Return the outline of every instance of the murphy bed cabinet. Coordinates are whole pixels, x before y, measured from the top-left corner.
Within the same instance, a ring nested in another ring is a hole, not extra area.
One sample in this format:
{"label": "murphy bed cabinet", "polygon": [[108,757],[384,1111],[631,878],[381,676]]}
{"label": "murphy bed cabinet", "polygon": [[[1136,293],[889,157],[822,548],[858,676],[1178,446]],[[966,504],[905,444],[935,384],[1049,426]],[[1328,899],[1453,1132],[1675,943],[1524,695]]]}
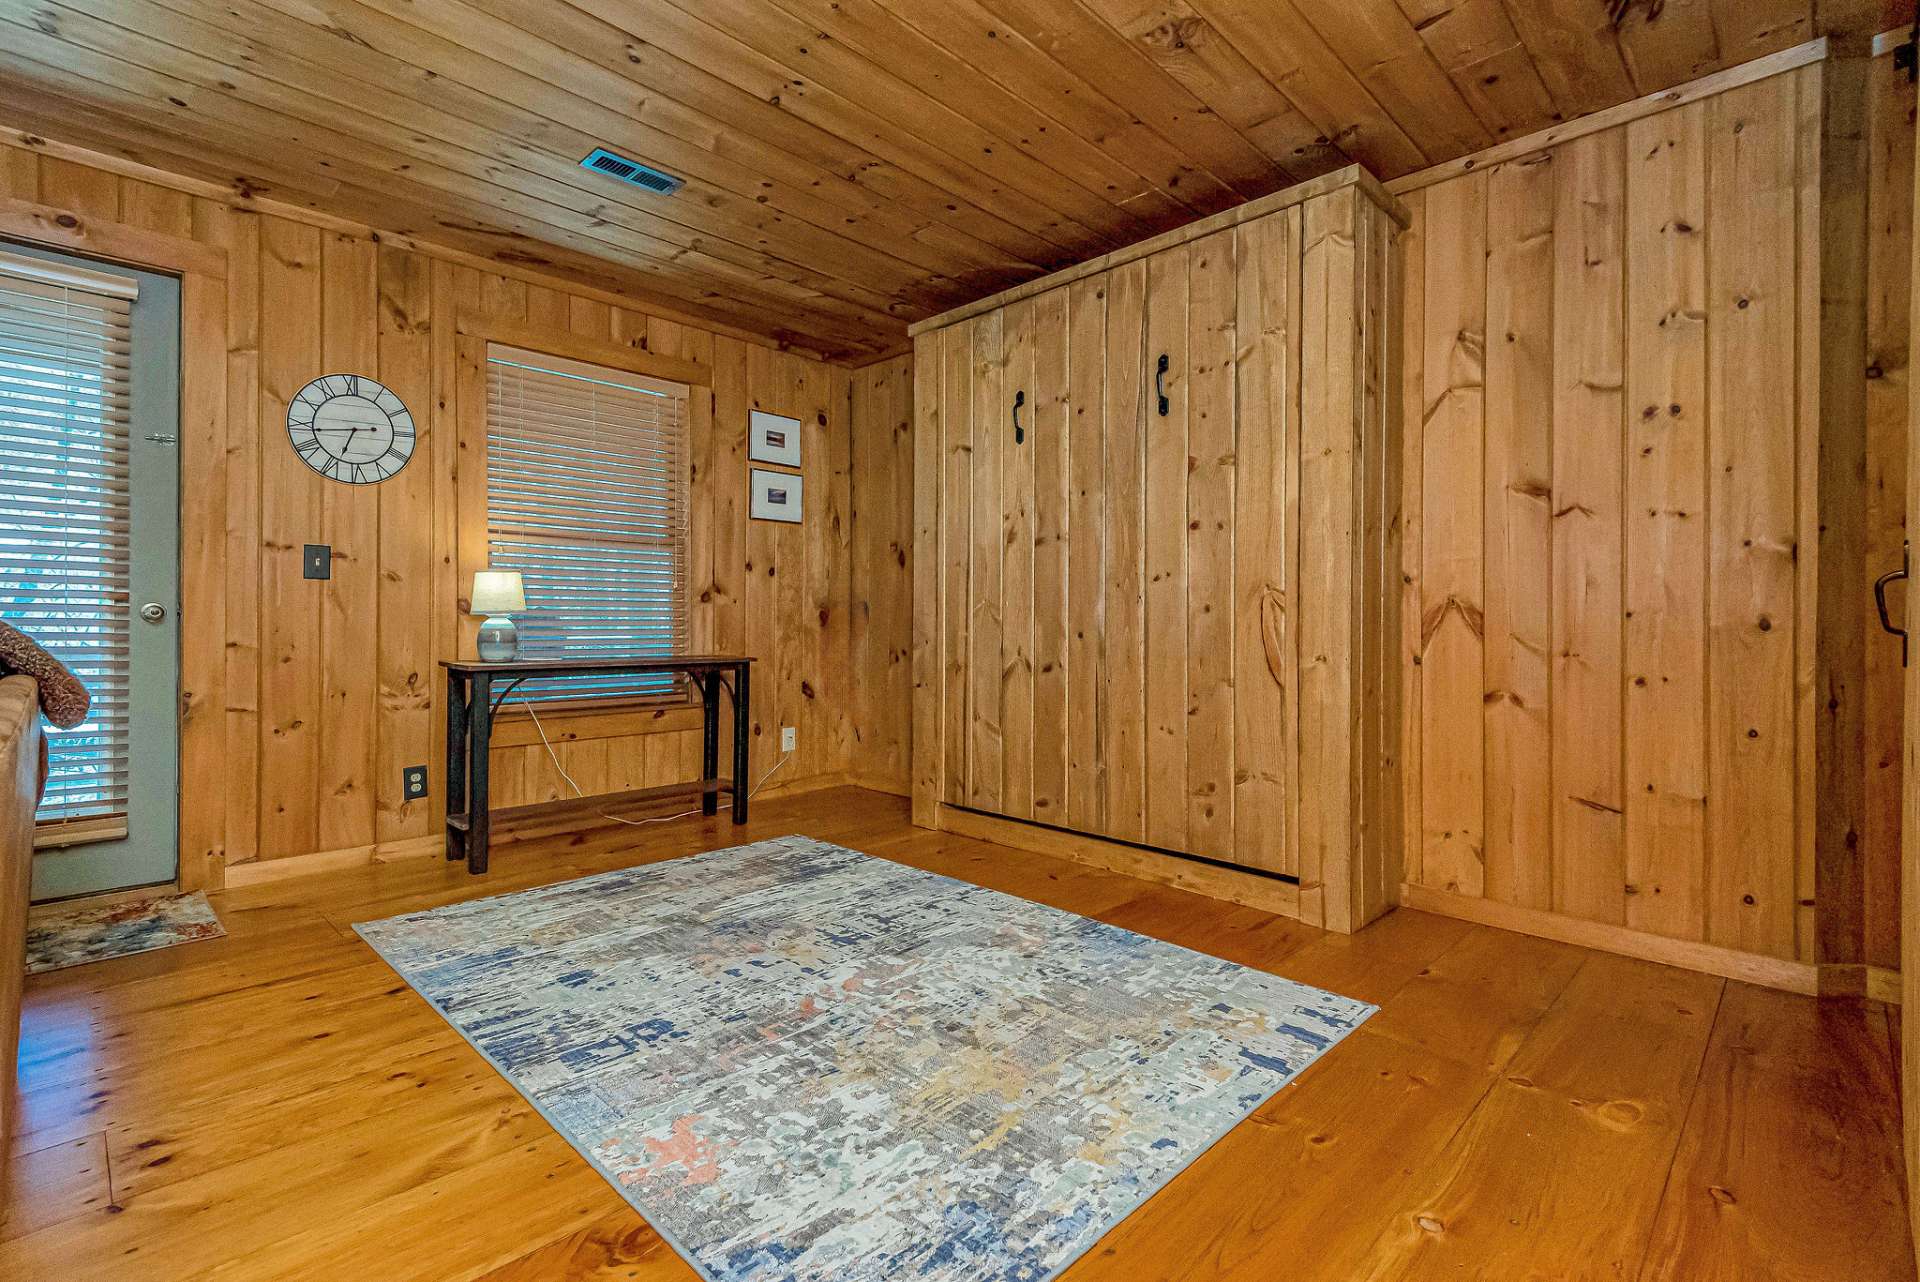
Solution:
{"label": "murphy bed cabinet", "polygon": [[1397,889],[1400,834],[1398,284],[1392,240],[1406,220],[1393,198],[1356,166],[930,320],[915,328],[914,822],[1132,872],[1350,932],[1384,912]]}

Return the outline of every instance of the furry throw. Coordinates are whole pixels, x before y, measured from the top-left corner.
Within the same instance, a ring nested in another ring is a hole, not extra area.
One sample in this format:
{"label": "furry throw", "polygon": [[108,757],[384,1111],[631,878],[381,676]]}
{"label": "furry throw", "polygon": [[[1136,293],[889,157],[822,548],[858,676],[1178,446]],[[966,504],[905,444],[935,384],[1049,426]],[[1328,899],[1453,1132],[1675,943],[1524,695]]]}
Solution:
{"label": "furry throw", "polygon": [[41,709],[50,723],[59,728],[71,728],[85,721],[91,698],[86,688],[64,664],[31,638],[5,622],[0,620],[0,675],[21,674],[35,678],[38,683]]}

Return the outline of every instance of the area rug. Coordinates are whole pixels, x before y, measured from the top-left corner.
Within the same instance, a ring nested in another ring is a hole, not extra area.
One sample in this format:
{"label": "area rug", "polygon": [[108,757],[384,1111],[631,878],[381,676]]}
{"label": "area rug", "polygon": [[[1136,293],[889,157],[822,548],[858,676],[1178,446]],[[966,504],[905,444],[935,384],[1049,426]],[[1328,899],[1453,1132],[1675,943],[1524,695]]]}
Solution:
{"label": "area rug", "polygon": [[33,908],[29,914],[26,944],[26,970],[29,975],[224,936],[226,932],[203,892],[186,894],[169,894],[104,903],[56,903]]}
{"label": "area rug", "polygon": [[1374,1007],[1061,911],[805,837],[788,837],[359,925],[355,929],[534,1105],[702,1275],[714,1282],[960,1282],[1044,1282],[1372,1013]]}

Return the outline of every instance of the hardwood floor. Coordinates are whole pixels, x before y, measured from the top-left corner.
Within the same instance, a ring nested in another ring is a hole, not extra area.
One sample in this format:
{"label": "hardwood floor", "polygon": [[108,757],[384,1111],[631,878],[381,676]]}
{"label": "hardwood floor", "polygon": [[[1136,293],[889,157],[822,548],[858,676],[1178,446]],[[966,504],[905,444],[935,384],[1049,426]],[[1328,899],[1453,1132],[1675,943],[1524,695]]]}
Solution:
{"label": "hardwood floor", "polygon": [[844,788],[764,801],[744,833],[721,820],[506,838],[486,878],[425,858],[216,895],[230,937],[30,980],[23,1044],[23,1119],[0,1223],[0,1278],[510,1280],[694,1279],[693,1271],[436,1014],[350,933],[352,922],[796,831],[1055,905],[1380,1004],[1382,1011],[1108,1235],[1064,1276],[1072,1282],[1369,1278],[1911,1279],[1891,1018],[1879,1004],[1810,1000],[1402,909],[1352,938],[1069,863],[909,826],[904,800]]}

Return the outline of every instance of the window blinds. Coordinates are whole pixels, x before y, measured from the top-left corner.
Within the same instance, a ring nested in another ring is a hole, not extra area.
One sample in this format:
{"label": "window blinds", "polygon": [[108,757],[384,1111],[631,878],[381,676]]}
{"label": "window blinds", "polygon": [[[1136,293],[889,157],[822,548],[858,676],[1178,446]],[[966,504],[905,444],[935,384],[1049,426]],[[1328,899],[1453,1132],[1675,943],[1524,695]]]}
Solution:
{"label": "window blinds", "polygon": [[[686,563],[689,466],[686,387],[597,366],[494,344],[488,350],[487,522],[489,566],[522,572],[528,609],[516,619],[523,658],[584,658],[684,653],[687,643]],[[537,701],[640,697],[661,700],[682,697],[682,679],[670,676],[565,679],[524,684],[514,697]]]}
{"label": "window blinds", "polygon": [[129,464],[132,280],[0,252],[0,616],[56,654],[90,688],[90,719],[77,728],[48,730],[51,772],[38,818],[42,824],[125,815],[127,809],[130,627]]}

